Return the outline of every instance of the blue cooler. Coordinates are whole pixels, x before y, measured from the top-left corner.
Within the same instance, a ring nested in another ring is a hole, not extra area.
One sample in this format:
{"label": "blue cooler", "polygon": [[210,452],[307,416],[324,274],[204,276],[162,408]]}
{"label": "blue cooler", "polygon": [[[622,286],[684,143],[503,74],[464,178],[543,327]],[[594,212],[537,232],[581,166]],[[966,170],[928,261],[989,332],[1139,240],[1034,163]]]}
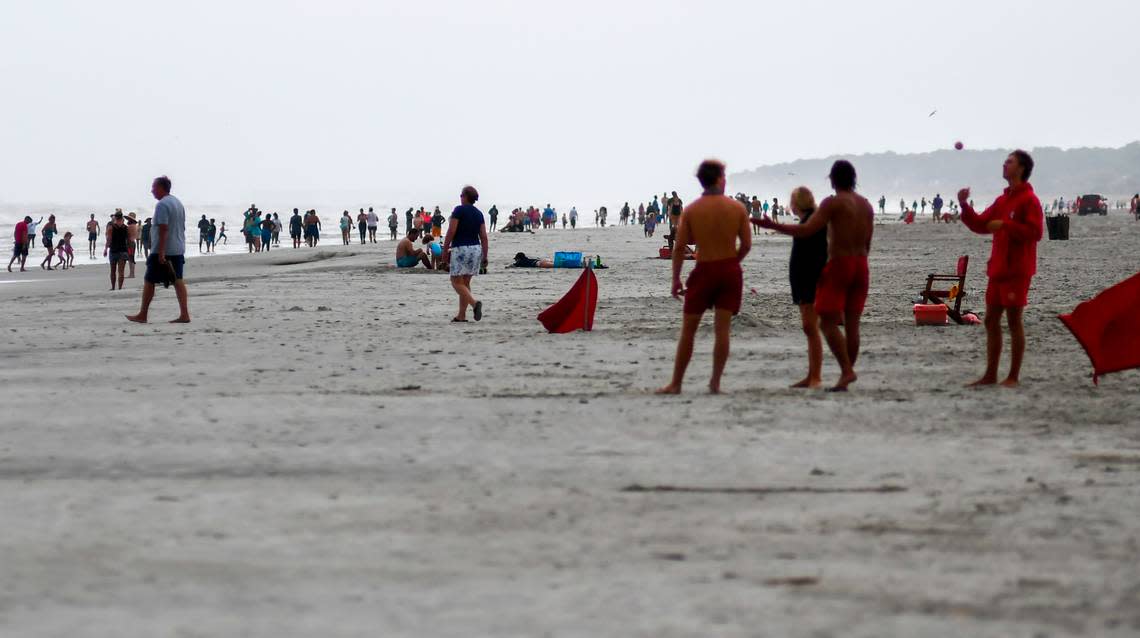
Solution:
{"label": "blue cooler", "polygon": [[555,252],[553,263],[555,268],[581,268],[582,264],[583,256],[581,252]]}

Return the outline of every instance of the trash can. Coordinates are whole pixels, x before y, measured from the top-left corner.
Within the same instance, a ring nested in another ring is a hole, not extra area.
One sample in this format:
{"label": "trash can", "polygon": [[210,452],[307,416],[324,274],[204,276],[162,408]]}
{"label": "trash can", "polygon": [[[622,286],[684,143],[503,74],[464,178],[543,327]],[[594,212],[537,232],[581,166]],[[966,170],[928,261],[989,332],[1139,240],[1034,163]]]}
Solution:
{"label": "trash can", "polygon": [[1054,216],[1046,217],[1046,224],[1049,240],[1069,240],[1069,217],[1065,215]]}

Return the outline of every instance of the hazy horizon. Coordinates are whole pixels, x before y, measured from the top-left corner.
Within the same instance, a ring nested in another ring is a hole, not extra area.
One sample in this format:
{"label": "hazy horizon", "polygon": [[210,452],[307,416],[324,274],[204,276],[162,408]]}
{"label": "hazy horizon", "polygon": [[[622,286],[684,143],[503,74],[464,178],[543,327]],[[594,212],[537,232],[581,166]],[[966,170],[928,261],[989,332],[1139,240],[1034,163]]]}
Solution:
{"label": "hazy horizon", "polygon": [[466,182],[479,186],[485,206],[551,202],[583,211],[674,189],[688,196],[697,190],[691,172],[702,157],[720,157],[733,173],[796,159],[879,152],[926,152],[964,141],[968,148],[1059,147],[1119,147],[1140,137],[1132,109],[1140,94],[1129,74],[1140,58],[1133,44],[1140,5],[1123,2],[971,2],[932,6],[890,1],[834,6],[829,3],[582,2],[566,5],[503,0],[475,3],[446,0],[409,3],[336,0],[322,3],[253,1],[158,5],[135,0],[101,3],[53,0],[0,7],[0,62],[11,97],[0,104],[5,126],[0,154],[0,202],[93,205],[148,204],[149,179],[167,173],[184,199],[205,204],[374,206],[449,205]]}

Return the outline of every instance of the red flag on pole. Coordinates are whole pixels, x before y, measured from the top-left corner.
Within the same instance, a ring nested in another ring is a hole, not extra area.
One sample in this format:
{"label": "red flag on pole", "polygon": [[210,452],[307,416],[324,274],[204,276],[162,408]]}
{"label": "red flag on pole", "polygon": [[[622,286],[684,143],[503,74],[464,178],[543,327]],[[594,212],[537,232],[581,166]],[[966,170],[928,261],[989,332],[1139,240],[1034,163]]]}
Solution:
{"label": "red flag on pole", "polygon": [[1079,304],[1072,313],[1060,315],[1060,319],[1071,331],[1086,351],[1094,367],[1093,381],[1097,384],[1099,375],[1140,367],[1140,272],[1100,293],[1091,300]]}
{"label": "red flag on pole", "polygon": [[597,302],[598,291],[597,280],[592,269],[586,268],[575,284],[564,297],[538,315],[538,319],[550,333],[565,333],[577,330],[591,331]]}

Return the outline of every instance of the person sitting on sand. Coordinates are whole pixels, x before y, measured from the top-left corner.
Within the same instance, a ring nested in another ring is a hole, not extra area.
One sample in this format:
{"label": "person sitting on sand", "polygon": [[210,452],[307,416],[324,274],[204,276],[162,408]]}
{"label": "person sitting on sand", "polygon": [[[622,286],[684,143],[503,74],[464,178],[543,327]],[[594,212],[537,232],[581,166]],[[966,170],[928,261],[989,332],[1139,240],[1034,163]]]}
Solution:
{"label": "person sitting on sand", "polygon": [[[822,229],[810,237],[794,238],[791,252],[789,272],[793,303],[799,306],[803,331],[807,339],[809,368],[807,377],[791,387],[795,388],[815,388],[822,385],[821,371],[822,363],[822,341],[819,328],[819,320],[814,310],[817,284],[828,259],[827,229]],[[810,219],[816,208],[814,197],[809,189],[801,186],[791,193],[790,202],[792,212],[799,217],[801,225]]]}
{"label": "person sitting on sand", "polygon": [[443,270],[442,249],[441,244],[437,241],[435,236],[431,234],[425,234],[422,239],[422,243],[424,251],[428,256],[433,270]]}
{"label": "person sitting on sand", "polygon": [[406,237],[398,242],[396,249],[396,264],[398,268],[412,268],[422,263],[427,269],[432,269],[432,265],[427,254],[424,250],[416,248],[414,242],[419,239],[421,231],[417,228],[413,228],[407,232]]}
{"label": "person sitting on sand", "polygon": [[[710,393],[720,393],[720,380],[729,355],[729,343],[732,318],[741,308],[743,279],[741,263],[751,248],[751,232],[747,210],[741,203],[724,195],[726,186],[725,165],[717,160],[705,160],[698,169],[697,176],[704,194],[683,211],[678,222],[672,260],[672,296],[679,299],[684,295],[683,318],[672,379],[669,384],[659,389],[658,394],[680,394],[684,375],[692,355],[695,336],[703,315],[707,310],[715,308],[714,324],[715,338],[712,375],[709,384]],[[696,266],[683,287],[681,273],[686,254],[685,247],[691,243],[697,244],[699,251]]]}
{"label": "person sitting on sand", "polygon": [[[821,318],[822,329],[830,348],[841,368],[841,377],[831,391],[845,391],[857,378],[854,368],[859,352],[859,325],[869,288],[868,258],[874,226],[874,210],[870,201],[855,193],[856,173],[852,163],[840,159],[833,164],[829,177],[836,194],[825,199],[807,222],[795,225],[780,224],[766,217],[759,222],[762,227],[799,238],[811,237],[826,227],[828,233],[829,261],[821,273],[813,308]],[[841,320],[845,328],[846,336],[839,328]]]}

